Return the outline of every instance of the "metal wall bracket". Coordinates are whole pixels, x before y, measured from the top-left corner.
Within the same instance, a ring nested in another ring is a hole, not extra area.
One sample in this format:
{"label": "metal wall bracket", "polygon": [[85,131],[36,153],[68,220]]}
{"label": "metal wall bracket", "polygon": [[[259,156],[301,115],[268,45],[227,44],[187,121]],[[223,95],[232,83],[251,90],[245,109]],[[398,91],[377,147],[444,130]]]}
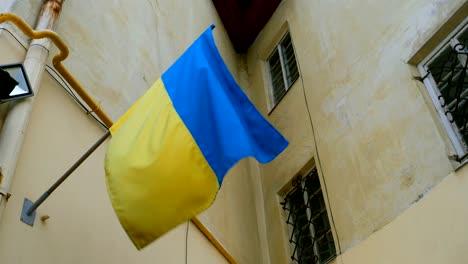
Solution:
{"label": "metal wall bracket", "polygon": [[426,79],[431,73],[430,70],[427,70],[427,74],[423,76],[413,76],[414,81],[415,80],[419,80],[417,81],[423,82],[425,78]]}
{"label": "metal wall bracket", "polygon": [[27,215],[27,212],[32,205],[33,203],[32,201],[26,198],[24,200],[23,207],[20,220],[26,224],[32,226],[34,225],[34,223],[36,215],[36,210],[35,210],[29,215]]}

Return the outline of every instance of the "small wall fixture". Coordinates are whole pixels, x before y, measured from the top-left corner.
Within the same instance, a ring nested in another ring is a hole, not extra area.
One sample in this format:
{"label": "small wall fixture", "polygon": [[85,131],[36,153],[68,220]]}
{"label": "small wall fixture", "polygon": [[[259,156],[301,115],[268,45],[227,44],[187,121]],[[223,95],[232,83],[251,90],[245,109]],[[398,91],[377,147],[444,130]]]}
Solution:
{"label": "small wall fixture", "polygon": [[33,96],[34,94],[29,82],[25,69],[21,63],[15,63],[17,64],[0,65],[0,103],[3,103],[7,101],[25,98],[28,97]]}

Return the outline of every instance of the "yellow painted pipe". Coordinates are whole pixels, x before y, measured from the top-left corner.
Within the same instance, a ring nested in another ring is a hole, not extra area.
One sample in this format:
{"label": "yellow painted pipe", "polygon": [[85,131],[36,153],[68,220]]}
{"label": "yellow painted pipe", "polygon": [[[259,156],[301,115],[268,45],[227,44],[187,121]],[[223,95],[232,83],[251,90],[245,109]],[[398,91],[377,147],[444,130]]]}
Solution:
{"label": "yellow painted pipe", "polygon": [[[70,85],[80,97],[102,121],[106,126],[111,127],[113,123],[111,119],[107,115],[93,99],[84,89],[81,85],[70,73],[63,65],[62,62],[69,56],[69,50],[65,43],[60,38],[56,32],[48,30],[35,31],[23,20],[17,15],[10,13],[0,13],[0,24],[8,21],[15,25],[27,36],[32,39],[49,38],[57,46],[60,51],[60,53],[54,56],[52,61],[54,67]],[[199,219],[195,217],[191,220],[197,227],[207,238],[231,264],[235,264],[237,263],[229,253]]]}
{"label": "yellow painted pipe", "polygon": [[207,228],[199,219],[195,217],[191,220],[195,225],[215,247],[216,247],[229,263],[233,264],[237,264],[237,263],[233,257],[226,249],[214,236]]}
{"label": "yellow painted pipe", "polygon": [[48,38],[57,46],[60,51],[57,55],[55,55],[52,61],[54,67],[70,85],[75,91],[84,101],[90,108],[101,120],[108,127],[112,126],[113,122],[93,99],[84,89],[81,85],[70,73],[63,65],[62,62],[69,56],[69,50],[66,45],[54,31],[48,30],[35,31],[23,20],[17,15],[10,13],[2,13],[0,16],[0,24],[8,21],[15,25],[27,36],[32,39]]}

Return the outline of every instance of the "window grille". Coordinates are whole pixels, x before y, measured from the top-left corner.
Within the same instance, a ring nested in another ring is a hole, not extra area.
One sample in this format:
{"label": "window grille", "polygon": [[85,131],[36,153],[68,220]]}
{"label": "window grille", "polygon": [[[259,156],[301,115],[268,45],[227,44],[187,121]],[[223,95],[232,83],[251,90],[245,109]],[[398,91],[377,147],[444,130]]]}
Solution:
{"label": "window grille", "polygon": [[458,30],[456,34],[447,40],[443,46],[432,56],[424,61],[419,67],[420,70],[423,75],[423,80],[428,90],[439,113],[440,118],[446,129],[458,155],[460,160],[467,156],[468,128],[468,62],[468,27],[464,21],[465,26]]}
{"label": "window grille", "polygon": [[279,43],[274,50],[270,56],[267,61],[270,75],[271,87],[272,91],[271,92],[272,97],[273,105],[275,105],[279,102],[299,76],[299,73],[296,61],[295,54],[291,38],[289,33],[286,34]]}
{"label": "window grille", "polygon": [[299,264],[321,264],[326,263],[333,259],[336,255],[336,250],[324,200],[318,176],[316,169],[314,169],[305,178],[299,177],[294,180],[292,189],[286,195],[281,204],[284,210],[287,214],[287,218],[286,222],[290,230],[290,235],[289,240],[292,250],[292,263]]}

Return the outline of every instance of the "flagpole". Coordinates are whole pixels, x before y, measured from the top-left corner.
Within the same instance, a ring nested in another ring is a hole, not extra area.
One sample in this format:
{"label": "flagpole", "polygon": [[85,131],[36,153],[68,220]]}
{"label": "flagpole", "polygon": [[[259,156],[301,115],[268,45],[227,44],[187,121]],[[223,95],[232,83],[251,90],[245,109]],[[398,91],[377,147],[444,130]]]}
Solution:
{"label": "flagpole", "polygon": [[79,160],[74,163],[50,188],[46,191],[34,202],[30,201],[29,199],[25,198],[23,206],[23,209],[21,217],[21,221],[27,224],[32,226],[34,222],[36,209],[66,180],[95,150],[112,134],[108,130],[98,141],[81,156]]}

